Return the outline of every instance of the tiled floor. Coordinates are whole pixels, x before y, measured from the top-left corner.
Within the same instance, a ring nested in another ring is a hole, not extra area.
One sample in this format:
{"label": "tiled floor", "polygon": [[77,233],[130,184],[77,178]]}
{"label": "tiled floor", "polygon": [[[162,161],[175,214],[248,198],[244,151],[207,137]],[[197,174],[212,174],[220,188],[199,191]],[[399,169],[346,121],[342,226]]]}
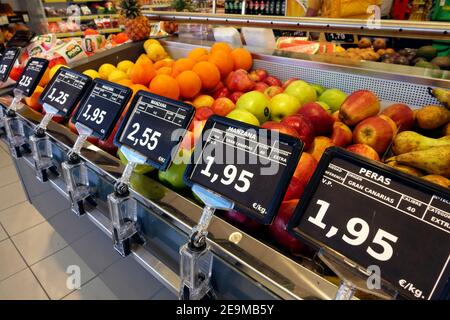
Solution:
{"label": "tiled floor", "polygon": [[[42,210],[48,207],[48,191],[34,198],[32,205],[28,202],[15,168],[4,143],[0,139],[0,300],[9,299],[96,299],[177,299],[174,295],[165,288],[131,257],[123,258],[112,248],[111,240],[91,223],[86,216],[79,218],[70,212],[67,201],[54,198],[50,210]],[[78,282],[81,287],[76,289]]]}

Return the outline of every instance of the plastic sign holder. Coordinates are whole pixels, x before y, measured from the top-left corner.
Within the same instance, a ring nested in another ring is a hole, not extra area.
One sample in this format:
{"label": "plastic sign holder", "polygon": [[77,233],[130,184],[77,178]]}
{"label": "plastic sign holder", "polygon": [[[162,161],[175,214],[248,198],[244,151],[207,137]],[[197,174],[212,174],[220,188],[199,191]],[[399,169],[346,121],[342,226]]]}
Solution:
{"label": "plastic sign holder", "polygon": [[227,210],[236,209],[248,216],[265,224],[271,223],[281,203],[299,159],[303,148],[303,143],[296,138],[219,116],[212,116],[207,121],[202,133],[202,139],[196,147],[184,176],[186,183],[191,186],[193,191],[205,204],[199,223],[191,230],[189,242],[180,248],[181,259],[180,274],[181,279],[180,298],[196,300],[214,296],[210,282],[212,266],[212,254],[206,240],[209,225],[216,209]]}
{"label": "plastic sign holder", "polygon": [[68,68],[62,67],[56,73],[50,81],[43,92],[40,97],[40,101],[45,111],[45,115],[35,130],[35,132],[30,138],[30,143],[35,166],[36,174],[37,178],[42,182],[48,181],[48,169],[57,174],[56,168],[53,164],[52,158],[52,149],[50,140],[46,132],[47,126],[55,115],[59,115],[66,118],[70,115],[91,83],[91,78]]}
{"label": "plastic sign holder", "polygon": [[79,135],[72,148],[67,155],[67,161],[62,162],[62,169],[63,175],[71,201],[71,205],[72,211],[79,215],[85,214],[84,203],[86,199],[90,204],[95,204],[90,192],[88,173],[85,163],[81,161],[80,154],[82,147],[89,136],[94,136],[102,140],[106,140],[112,132],[131,96],[132,92],[129,88],[100,79],[95,79],[93,83],[82,99],[73,119],[76,128]]}
{"label": "plastic sign holder", "polygon": [[293,234],[319,248],[318,257],[340,277],[342,281],[335,299],[351,299],[357,289],[385,299],[394,299],[400,296],[410,299],[448,299],[450,282],[450,239],[448,227],[448,217],[450,213],[449,190],[398,171],[386,165],[370,160],[337,147],[333,147],[326,150],[289,223],[288,228]]}
{"label": "plastic sign holder", "polygon": [[135,96],[115,136],[115,143],[128,161],[121,177],[114,186],[114,192],[108,195],[108,204],[111,218],[114,247],[122,256],[127,256],[131,251],[132,241],[143,245],[144,239],[139,232],[137,222],[137,203],[130,193],[130,179],[134,169],[139,164],[148,164],[159,170],[166,170],[170,165],[173,158],[177,153],[178,147],[185,134],[194,114],[194,108],[188,104],[159,96],[141,90]]}

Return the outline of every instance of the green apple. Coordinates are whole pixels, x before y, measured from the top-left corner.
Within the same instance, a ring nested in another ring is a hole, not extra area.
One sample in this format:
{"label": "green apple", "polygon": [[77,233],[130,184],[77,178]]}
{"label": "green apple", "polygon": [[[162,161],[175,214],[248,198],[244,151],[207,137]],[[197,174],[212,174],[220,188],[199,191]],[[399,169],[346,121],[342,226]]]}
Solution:
{"label": "green apple", "polygon": [[260,123],[256,116],[253,115],[253,114],[246,110],[242,109],[236,109],[232,111],[225,117],[232,119],[246,123],[257,126],[261,125],[260,124]]}
{"label": "green apple", "polygon": [[332,111],[329,105],[324,102],[320,101],[315,102],[317,103],[326,111],[331,114],[332,112]]}
{"label": "green apple", "polygon": [[325,102],[331,109],[331,113],[332,113],[339,110],[341,106],[347,97],[347,94],[342,91],[338,89],[332,88],[334,89],[328,89],[323,92],[319,97],[318,101]]}
{"label": "green apple", "polygon": [[155,201],[159,200],[163,198],[165,194],[167,189],[157,182],[145,175],[133,173],[130,179],[130,184],[132,188],[146,198]]}
{"label": "green apple", "polygon": [[186,188],[186,186],[183,180],[183,177],[187,164],[183,163],[178,164],[172,163],[172,165],[165,171],[161,171],[161,169],[158,173],[158,177],[160,181],[161,182],[169,187],[170,187],[176,190],[181,190]]}
{"label": "green apple", "polygon": [[268,106],[269,104],[269,100],[266,95],[261,92],[257,91],[252,91],[242,95],[236,102],[236,109],[241,109],[249,111],[251,113],[258,119],[259,123],[265,123],[269,118],[270,114],[270,110]]}
{"label": "green apple", "polygon": [[311,84],[312,87],[316,90],[317,96],[320,96],[326,89],[322,86],[318,84]]}
{"label": "green apple", "polygon": [[275,95],[270,101],[271,117],[272,121],[280,122],[283,118],[296,113],[300,109],[301,105],[298,99],[291,95],[284,93]]}
{"label": "green apple", "polygon": [[315,89],[310,85],[306,82],[301,80],[297,80],[293,82],[285,89],[284,93],[288,94],[295,97],[300,101],[301,105],[303,105],[307,103],[316,101],[317,97],[317,93]]}
{"label": "green apple", "polygon": [[[133,171],[138,174],[144,174],[153,171],[155,168],[151,166],[147,165],[137,164]],[[124,155],[119,149],[117,152],[117,154],[122,164],[125,165],[129,162],[128,161]]]}

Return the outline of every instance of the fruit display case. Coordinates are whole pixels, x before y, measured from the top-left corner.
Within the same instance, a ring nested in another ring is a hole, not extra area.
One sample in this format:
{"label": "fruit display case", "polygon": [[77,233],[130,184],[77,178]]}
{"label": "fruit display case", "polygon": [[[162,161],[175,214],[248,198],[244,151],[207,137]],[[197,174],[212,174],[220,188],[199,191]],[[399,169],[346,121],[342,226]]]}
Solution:
{"label": "fruit display case", "polygon": [[[327,280],[315,261],[293,256],[276,248],[273,244],[261,240],[215,216],[210,226],[208,240],[214,255],[212,284],[219,299],[258,299],[270,298],[293,299],[332,299],[338,287]],[[349,65],[297,59],[295,54],[279,56],[262,52],[253,52],[254,69],[264,69],[281,79],[299,78],[328,87],[337,88],[347,92],[363,89],[371,90],[377,95],[385,106],[392,102],[408,103],[413,108],[439,102],[428,93],[430,87],[450,88],[450,82],[442,78],[408,73],[410,67],[398,66],[389,70],[375,69],[363,62]],[[138,201],[138,223],[147,241],[146,245],[133,247],[132,254],[144,267],[176,294],[180,286],[179,269],[179,247],[185,243],[191,229],[199,219],[202,209],[190,199],[165,187],[150,177],[146,177],[144,183],[148,186],[146,194],[132,193]],[[125,169],[119,160],[91,144],[82,149],[82,158],[86,160],[90,180],[97,206],[87,208],[87,216],[110,237],[111,223],[106,203],[106,195],[112,192],[114,183]],[[36,179],[31,156],[26,154],[22,159],[14,160],[30,201],[44,188],[55,190],[55,196],[68,198],[62,176],[50,175],[49,183],[41,184]],[[142,52],[142,43],[131,43],[91,57],[87,61],[74,66],[75,70],[98,69],[102,63],[117,64],[120,60],[137,58]],[[53,157],[60,173],[60,165],[76,137],[69,129],[56,123],[50,123],[48,130],[52,145]],[[201,46],[208,47],[211,43],[203,42],[184,43],[169,40],[163,42],[164,47],[174,59],[185,56],[193,48]],[[24,107],[17,112],[26,124],[26,136],[30,135],[41,120],[42,115]],[[1,103],[8,105],[11,97],[2,97]]]}

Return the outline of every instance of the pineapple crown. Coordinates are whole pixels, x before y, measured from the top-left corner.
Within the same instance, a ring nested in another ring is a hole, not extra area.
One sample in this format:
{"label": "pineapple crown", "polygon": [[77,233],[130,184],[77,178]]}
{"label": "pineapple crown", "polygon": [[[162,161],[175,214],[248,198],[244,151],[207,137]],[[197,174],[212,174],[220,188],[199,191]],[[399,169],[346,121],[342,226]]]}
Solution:
{"label": "pineapple crown", "polygon": [[139,16],[141,16],[141,6],[139,2],[139,0],[122,0],[121,3],[122,15],[129,19],[133,19]]}

